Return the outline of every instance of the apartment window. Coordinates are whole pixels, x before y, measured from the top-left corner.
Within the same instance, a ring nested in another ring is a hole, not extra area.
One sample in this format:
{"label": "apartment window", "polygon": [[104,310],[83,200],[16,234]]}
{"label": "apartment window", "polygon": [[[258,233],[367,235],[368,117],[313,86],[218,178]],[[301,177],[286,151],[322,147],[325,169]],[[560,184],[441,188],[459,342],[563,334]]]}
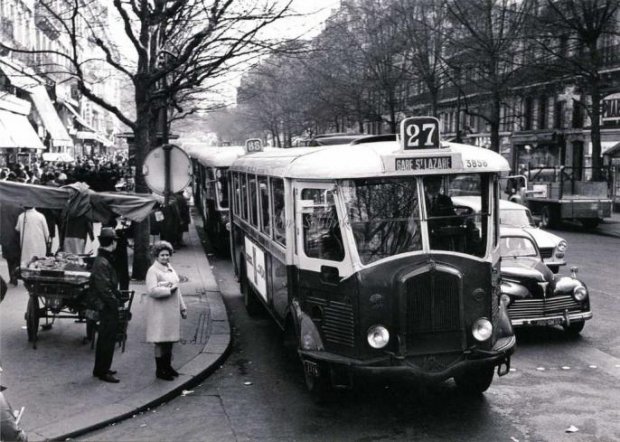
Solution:
{"label": "apartment window", "polygon": [[572,127],[575,128],[582,128],[584,123],[584,116],[583,109],[580,103],[574,101],[573,104],[572,123]]}
{"label": "apartment window", "polygon": [[531,97],[527,97],[524,102],[524,109],[523,113],[524,123],[524,130],[531,130],[532,128],[532,122],[533,106],[532,99]]}
{"label": "apartment window", "polygon": [[556,101],[554,107],[554,128],[558,129],[562,129],[564,125],[563,122],[563,118],[565,106],[565,102],[561,101]]}
{"label": "apartment window", "polygon": [[547,99],[545,96],[541,96],[539,100],[538,105],[538,129],[546,129],[547,127],[547,111],[548,113]]}

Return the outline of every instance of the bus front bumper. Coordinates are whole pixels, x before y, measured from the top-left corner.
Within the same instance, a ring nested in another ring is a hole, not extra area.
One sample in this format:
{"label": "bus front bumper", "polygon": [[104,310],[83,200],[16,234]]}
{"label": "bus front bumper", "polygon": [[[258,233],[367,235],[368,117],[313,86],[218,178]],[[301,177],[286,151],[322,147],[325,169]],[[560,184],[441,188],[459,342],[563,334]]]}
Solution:
{"label": "bus front bumper", "polygon": [[493,349],[487,351],[474,348],[468,349],[444,366],[441,361],[431,356],[423,359],[423,364],[416,363],[410,358],[389,353],[377,358],[362,360],[349,358],[331,353],[319,351],[298,351],[304,362],[328,364],[348,369],[355,372],[376,373],[403,373],[423,380],[440,382],[466,371],[480,369],[491,366],[498,367],[498,375],[502,376],[508,373],[510,366],[510,357],[514,351],[516,343],[515,335],[498,339]]}

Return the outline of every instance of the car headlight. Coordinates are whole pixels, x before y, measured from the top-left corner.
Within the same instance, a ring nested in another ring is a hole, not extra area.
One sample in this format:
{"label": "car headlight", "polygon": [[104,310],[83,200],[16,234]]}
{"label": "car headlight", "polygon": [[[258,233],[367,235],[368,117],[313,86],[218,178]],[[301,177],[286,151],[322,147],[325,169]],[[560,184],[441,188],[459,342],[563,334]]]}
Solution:
{"label": "car headlight", "polygon": [[567,248],[567,243],[565,240],[561,240],[563,241],[560,241],[556,248],[557,252],[565,253]]}
{"label": "car headlight", "polygon": [[573,296],[575,300],[580,302],[586,299],[588,295],[588,293],[587,288],[581,285],[576,287],[573,290]]}
{"label": "car headlight", "polygon": [[472,334],[477,341],[483,342],[487,340],[492,336],[493,328],[492,324],[488,319],[484,318],[478,318],[472,326]]}
{"label": "car headlight", "polygon": [[367,340],[369,344],[372,348],[379,349],[384,348],[388,344],[390,337],[388,330],[383,326],[379,325],[375,325],[370,327],[367,333]]}

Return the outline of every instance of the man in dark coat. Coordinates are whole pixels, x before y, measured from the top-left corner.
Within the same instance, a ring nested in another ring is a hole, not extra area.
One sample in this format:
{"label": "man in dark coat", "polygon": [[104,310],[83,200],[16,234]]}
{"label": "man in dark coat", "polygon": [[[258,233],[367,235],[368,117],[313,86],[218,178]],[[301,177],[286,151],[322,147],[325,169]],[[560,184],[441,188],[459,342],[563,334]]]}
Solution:
{"label": "man in dark coat", "polygon": [[428,224],[431,248],[441,250],[452,250],[453,246],[450,238],[443,236],[441,233],[443,228],[460,225],[460,220],[455,216],[457,215],[451,198],[441,192],[442,184],[442,178],[439,176],[428,176],[423,179],[425,191],[425,196],[428,215],[429,219]]}
{"label": "man in dark coat", "polygon": [[117,372],[111,370],[119,319],[119,303],[118,278],[113,263],[113,256],[116,245],[117,237],[114,229],[107,227],[102,229],[99,238],[100,248],[91,269],[90,284],[90,302],[93,309],[98,311],[99,315],[98,335],[97,340],[95,362],[93,372],[94,376],[105,382],[117,383],[120,381],[113,375]]}
{"label": "man in dark coat", "polygon": [[13,204],[5,204],[3,203],[0,208],[0,245],[2,248],[2,256],[7,262],[10,282],[13,286],[17,286],[18,282],[18,271],[20,263],[21,250],[20,243],[19,233],[14,229],[19,215],[23,210],[23,208]]}

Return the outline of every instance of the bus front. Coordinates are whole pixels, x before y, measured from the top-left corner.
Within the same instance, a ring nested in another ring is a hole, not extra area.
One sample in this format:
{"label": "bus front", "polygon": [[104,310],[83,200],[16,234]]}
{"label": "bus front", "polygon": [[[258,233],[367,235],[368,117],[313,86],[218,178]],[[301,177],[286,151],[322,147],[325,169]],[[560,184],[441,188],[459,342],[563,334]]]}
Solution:
{"label": "bus front", "polygon": [[[515,339],[505,307],[500,302],[500,257],[498,247],[498,177],[506,162],[495,153],[474,147],[451,145],[445,148],[399,152],[384,158],[385,172],[381,176],[338,180],[333,191],[333,204],[337,211],[339,227],[344,250],[339,256],[349,256],[355,273],[338,282],[339,288],[332,292],[343,295],[337,302],[323,303],[319,322],[322,352],[302,351],[307,373],[320,375],[318,368],[330,366],[331,378],[338,378],[339,368],[345,366],[367,371],[403,371],[426,380],[442,381],[452,377],[461,389],[482,393],[489,387],[496,369],[500,375],[507,374]],[[452,203],[451,193],[464,178],[477,184],[479,191],[472,194],[466,207]],[[319,311],[312,299],[303,304],[307,311]],[[344,306],[349,304],[351,312],[345,315]]]}

